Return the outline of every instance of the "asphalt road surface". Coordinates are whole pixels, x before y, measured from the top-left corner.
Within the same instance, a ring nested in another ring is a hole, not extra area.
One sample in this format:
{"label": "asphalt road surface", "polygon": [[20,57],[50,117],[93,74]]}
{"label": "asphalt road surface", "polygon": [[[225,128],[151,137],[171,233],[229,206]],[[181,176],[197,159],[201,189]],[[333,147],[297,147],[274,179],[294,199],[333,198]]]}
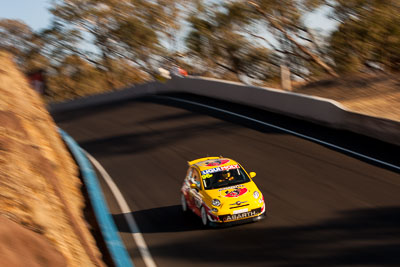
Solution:
{"label": "asphalt road surface", "polygon": [[[53,115],[57,124],[75,138],[80,145],[99,161],[113,178],[127,201],[157,265],[162,266],[364,266],[400,265],[400,174],[397,170],[264,126],[202,108],[158,98],[146,98],[82,109]],[[232,158],[240,162],[247,171],[255,171],[257,175],[254,180],[264,195],[267,206],[267,218],[259,222],[219,229],[202,229],[199,217],[182,215],[179,201],[181,185],[187,169],[187,161],[202,157],[220,155]],[[238,112],[327,141],[400,166],[399,148],[372,139],[341,131],[336,131],[271,113],[213,100],[185,95],[178,96]],[[137,266],[144,266],[124,219],[107,187],[102,183],[109,205],[128,250]]]}

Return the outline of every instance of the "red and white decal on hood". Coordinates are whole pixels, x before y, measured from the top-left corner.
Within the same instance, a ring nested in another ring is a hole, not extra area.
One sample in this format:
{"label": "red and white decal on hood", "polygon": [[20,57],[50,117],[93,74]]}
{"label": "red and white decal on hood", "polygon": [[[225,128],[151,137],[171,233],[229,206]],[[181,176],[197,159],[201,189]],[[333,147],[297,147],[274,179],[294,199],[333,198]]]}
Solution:
{"label": "red and white decal on hood", "polygon": [[238,197],[242,195],[243,195],[248,192],[248,190],[245,186],[241,185],[236,185],[238,186],[234,186],[225,188],[219,190],[221,195],[221,196],[226,197],[232,198],[233,197]]}

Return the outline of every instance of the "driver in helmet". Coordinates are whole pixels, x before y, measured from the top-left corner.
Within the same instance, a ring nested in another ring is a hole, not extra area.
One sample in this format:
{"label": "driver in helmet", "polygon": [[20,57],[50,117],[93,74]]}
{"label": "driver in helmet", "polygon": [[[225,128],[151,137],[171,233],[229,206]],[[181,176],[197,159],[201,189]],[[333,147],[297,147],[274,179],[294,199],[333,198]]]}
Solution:
{"label": "driver in helmet", "polygon": [[219,182],[230,181],[234,179],[234,178],[229,171],[225,171],[221,173],[223,174],[222,175],[221,178],[217,181]]}

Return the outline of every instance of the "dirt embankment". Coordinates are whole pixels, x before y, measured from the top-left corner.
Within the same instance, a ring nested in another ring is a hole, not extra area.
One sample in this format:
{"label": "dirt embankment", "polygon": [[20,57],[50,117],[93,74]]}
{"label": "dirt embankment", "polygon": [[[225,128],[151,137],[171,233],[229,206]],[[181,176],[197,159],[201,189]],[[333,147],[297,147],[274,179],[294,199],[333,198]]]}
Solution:
{"label": "dirt embankment", "polygon": [[355,112],[377,117],[386,118],[400,122],[400,75],[388,74],[364,74],[342,77],[335,79],[330,79],[314,82],[295,88],[294,92],[332,99],[337,101],[350,110]]}
{"label": "dirt embankment", "polygon": [[55,125],[45,108],[40,98],[28,85],[24,77],[17,69],[10,56],[0,51],[0,266],[104,266],[101,260],[101,255],[83,217],[84,200],[80,190],[81,182],[78,176],[78,170],[59,136]]}

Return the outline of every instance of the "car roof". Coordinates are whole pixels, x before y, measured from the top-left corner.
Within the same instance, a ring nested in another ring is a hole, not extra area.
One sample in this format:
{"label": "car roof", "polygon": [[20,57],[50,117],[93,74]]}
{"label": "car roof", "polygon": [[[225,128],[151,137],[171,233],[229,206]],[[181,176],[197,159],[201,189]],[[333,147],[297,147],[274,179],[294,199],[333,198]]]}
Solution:
{"label": "car roof", "polygon": [[213,169],[217,167],[221,167],[225,166],[236,165],[239,163],[229,158],[221,157],[204,157],[206,158],[202,158],[188,162],[189,166],[193,166],[198,168],[201,172],[202,171],[210,169]]}

